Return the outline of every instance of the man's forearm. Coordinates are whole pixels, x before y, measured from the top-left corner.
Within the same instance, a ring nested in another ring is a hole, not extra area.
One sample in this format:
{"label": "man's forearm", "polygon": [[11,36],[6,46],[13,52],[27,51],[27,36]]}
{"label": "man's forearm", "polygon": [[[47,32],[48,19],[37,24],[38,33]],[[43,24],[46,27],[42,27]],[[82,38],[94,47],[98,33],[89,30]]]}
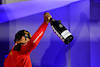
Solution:
{"label": "man's forearm", "polygon": [[22,45],[21,48],[20,52],[23,53],[29,54],[33,49],[35,49],[38,44],[43,36],[46,29],[48,25],[46,22],[43,22],[42,24],[31,38],[29,42],[25,45]]}

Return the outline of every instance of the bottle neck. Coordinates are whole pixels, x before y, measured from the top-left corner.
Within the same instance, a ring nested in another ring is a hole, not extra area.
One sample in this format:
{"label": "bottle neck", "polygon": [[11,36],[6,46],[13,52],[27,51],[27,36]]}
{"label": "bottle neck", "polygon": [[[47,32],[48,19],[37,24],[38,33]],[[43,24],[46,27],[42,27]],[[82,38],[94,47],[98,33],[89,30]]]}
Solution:
{"label": "bottle neck", "polygon": [[61,21],[59,20],[57,21],[52,18],[50,18],[50,23],[61,23]]}
{"label": "bottle neck", "polygon": [[52,18],[50,18],[50,21],[57,21]]}

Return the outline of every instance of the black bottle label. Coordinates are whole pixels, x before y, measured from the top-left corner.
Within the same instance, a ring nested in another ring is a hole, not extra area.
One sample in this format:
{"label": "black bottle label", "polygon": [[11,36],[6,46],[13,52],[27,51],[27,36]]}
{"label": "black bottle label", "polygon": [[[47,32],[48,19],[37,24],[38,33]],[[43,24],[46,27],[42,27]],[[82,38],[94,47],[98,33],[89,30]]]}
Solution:
{"label": "black bottle label", "polygon": [[55,29],[53,25],[51,25],[52,28],[55,33],[59,36],[62,41],[64,41],[63,37],[59,34],[59,32]]}

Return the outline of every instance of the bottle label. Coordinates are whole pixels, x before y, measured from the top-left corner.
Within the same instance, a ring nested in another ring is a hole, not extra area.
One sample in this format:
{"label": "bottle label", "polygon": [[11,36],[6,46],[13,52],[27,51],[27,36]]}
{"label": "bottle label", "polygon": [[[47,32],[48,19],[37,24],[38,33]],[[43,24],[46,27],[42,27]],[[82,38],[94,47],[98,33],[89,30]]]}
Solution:
{"label": "bottle label", "polygon": [[63,25],[61,24],[58,25],[60,26],[58,27],[63,28]]}
{"label": "bottle label", "polygon": [[68,36],[73,35],[67,30],[63,31],[61,34],[64,38],[65,40]]}

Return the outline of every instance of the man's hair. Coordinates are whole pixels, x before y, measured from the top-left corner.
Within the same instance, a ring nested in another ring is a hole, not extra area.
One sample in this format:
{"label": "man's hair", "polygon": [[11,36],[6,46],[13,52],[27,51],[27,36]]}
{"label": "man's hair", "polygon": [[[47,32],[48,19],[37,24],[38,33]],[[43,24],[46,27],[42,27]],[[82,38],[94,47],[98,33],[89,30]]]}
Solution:
{"label": "man's hair", "polygon": [[18,31],[15,35],[15,39],[14,42],[19,41],[23,35],[24,36],[26,37],[27,34],[27,36],[30,40],[31,36],[30,33],[28,31],[24,30],[22,30]]}

